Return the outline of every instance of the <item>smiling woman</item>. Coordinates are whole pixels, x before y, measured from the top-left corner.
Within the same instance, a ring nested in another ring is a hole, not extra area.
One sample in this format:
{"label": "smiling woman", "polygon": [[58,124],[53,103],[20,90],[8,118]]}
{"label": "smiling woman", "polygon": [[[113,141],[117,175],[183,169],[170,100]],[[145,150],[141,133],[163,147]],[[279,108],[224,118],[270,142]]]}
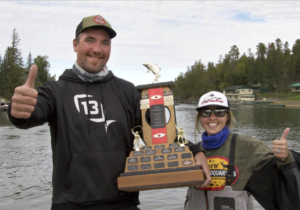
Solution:
{"label": "smiling woman", "polygon": [[[281,139],[273,141],[273,151],[265,144],[259,140],[249,136],[233,134],[230,130],[235,126],[235,119],[232,113],[227,99],[225,95],[216,91],[212,91],[201,96],[196,110],[198,111],[195,124],[195,131],[201,133],[201,129],[204,129],[200,146],[206,153],[208,163],[212,180],[210,186],[204,188],[200,187],[190,187],[187,194],[187,198],[185,204],[185,210],[189,210],[198,209],[202,210],[209,209],[222,209],[221,207],[225,205],[230,209],[249,210],[253,210],[253,197],[245,190],[247,183],[251,176],[270,160],[275,156],[281,158],[277,164],[279,166],[293,164],[293,156],[289,151],[286,139],[289,129],[286,129]],[[261,186],[257,186],[259,189]]]}
{"label": "smiling woman", "polygon": [[199,113],[201,115],[200,119],[201,125],[207,133],[208,136],[219,133],[225,126],[228,120],[227,109],[218,109],[218,107],[214,106],[209,106],[204,109],[205,110],[200,110]]}

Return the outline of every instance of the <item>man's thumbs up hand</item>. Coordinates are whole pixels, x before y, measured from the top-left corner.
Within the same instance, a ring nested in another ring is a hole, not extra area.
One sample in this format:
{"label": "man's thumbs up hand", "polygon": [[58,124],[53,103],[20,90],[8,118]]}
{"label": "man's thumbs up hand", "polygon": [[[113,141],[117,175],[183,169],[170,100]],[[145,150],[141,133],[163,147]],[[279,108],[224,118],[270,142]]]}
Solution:
{"label": "man's thumbs up hand", "polygon": [[273,152],[276,157],[281,158],[281,159],[284,163],[287,159],[289,154],[289,151],[287,143],[287,137],[290,130],[290,128],[286,128],[282,135],[281,139],[279,140],[274,140],[273,143],[272,148],[273,146]]}
{"label": "man's thumbs up hand", "polygon": [[11,115],[16,118],[28,119],[30,117],[32,112],[34,111],[34,107],[37,102],[37,100],[38,92],[34,89],[34,85],[37,75],[37,73],[38,69],[36,65],[32,65],[29,72],[27,80],[24,85],[15,88],[11,103]]}
{"label": "man's thumbs up hand", "polygon": [[37,76],[38,69],[36,65],[32,65],[30,68],[30,69],[27,80],[24,85],[25,86],[30,88],[34,88],[35,81]]}

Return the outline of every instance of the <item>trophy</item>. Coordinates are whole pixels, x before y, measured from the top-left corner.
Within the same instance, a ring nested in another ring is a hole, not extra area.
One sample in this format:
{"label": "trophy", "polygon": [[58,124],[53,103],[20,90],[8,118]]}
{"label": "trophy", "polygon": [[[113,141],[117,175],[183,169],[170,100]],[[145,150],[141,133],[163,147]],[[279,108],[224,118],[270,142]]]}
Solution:
{"label": "trophy", "polygon": [[144,141],[141,139],[140,134],[138,131],[134,131],[135,128],[141,127],[142,126],[136,126],[136,127],[132,129],[131,130],[134,136],[133,147],[134,150],[136,151],[140,151],[140,149],[142,149],[145,145]]}
{"label": "trophy", "polygon": [[[141,93],[140,107],[142,122],[142,132],[135,131],[135,127],[131,130],[134,135],[134,149],[127,158],[124,172],[118,178],[118,189],[124,191],[137,191],[146,190],[167,188],[199,185],[204,183],[204,177],[202,169],[195,165],[194,157],[186,144],[188,142],[182,127],[178,128],[176,124],[175,110],[173,93],[170,88],[175,86],[174,82],[162,82],[158,83],[157,79],[161,76],[159,73],[160,69],[157,65],[146,62],[144,65],[148,68],[148,72],[152,71],[155,76],[154,82],[151,84],[141,85],[136,87]],[[141,133],[143,133],[143,139],[141,142]],[[140,142],[144,143],[142,146]]]}

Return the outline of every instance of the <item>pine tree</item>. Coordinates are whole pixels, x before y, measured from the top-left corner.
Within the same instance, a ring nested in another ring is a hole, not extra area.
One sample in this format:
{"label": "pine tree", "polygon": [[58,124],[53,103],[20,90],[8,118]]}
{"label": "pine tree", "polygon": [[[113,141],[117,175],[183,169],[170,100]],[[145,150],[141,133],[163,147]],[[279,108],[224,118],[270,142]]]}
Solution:
{"label": "pine tree", "polygon": [[48,61],[48,56],[36,56],[38,57],[34,58],[34,63],[37,65],[38,69],[38,74],[36,80],[35,87],[40,86],[45,82],[50,79],[49,69],[50,67],[50,63]]}
{"label": "pine tree", "polygon": [[278,96],[278,92],[284,90],[286,90],[286,84],[284,84],[284,59],[283,46],[282,42],[278,37],[275,42],[276,50],[276,66],[274,70],[274,74],[276,86],[277,88],[276,90],[277,94],[277,98]]}
{"label": "pine tree", "polygon": [[7,97],[11,97],[12,94],[15,87],[23,84],[24,80],[24,76],[23,61],[21,55],[21,50],[18,48],[20,43],[20,39],[18,33],[17,35],[16,29],[13,30],[12,39],[12,46],[8,47],[7,46],[3,60],[1,64],[0,79],[1,77],[1,93],[2,95]]}
{"label": "pine tree", "polygon": [[292,51],[293,53],[292,58],[293,66],[295,73],[295,82],[300,82],[300,39],[299,40],[298,38],[293,46]]}
{"label": "pine tree", "polygon": [[254,84],[257,84],[257,81],[255,81],[255,59],[253,53],[251,52],[251,48],[249,48],[248,51],[247,63],[246,68],[246,74],[247,76],[246,83],[251,86]]}
{"label": "pine tree", "polygon": [[276,61],[276,51],[275,44],[273,43],[269,43],[267,50],[266,66],[265,77],[265,82],[269,90],[274,90],[275,87],[277,90],[277,85],[275,80],[276,76],[275,77]]}
{"label": "pine tree", "polygon": [[260,89],[261,92],[276,92],[278,98],[279,92],[286,93],[289,91],[289,85],[300,82],[300,39],[296,40],[291,52],[288,42],[283,43],[278,37],[273,43],[269,43],[267,46],[263,43],[259,43],[256,47],[256,57],[251,51],[251,49],[248,50],[248,54],[243,53],[241,57],[237,46],[233,45],[228,53],[220,56],[217,64],[215,65],[209,61],[207,69],[200,61],[202,60],[196,61],[194,65],[188,68],[187,72],[183,73],[175,80],[176,88],[173,95],[180,95],[181,99],[195,99],[199,96],[211,90],[223,91],[224,88],[235,85],[255,85],[260,84],[261,88]]}
{"label": "pine tree", "polygon": [[266,53],[267,48],[266,48],[265,44],[261,43],[259,43],[256,47],[257,52],[256,53],[257,58],[256,61],[254,71],[254,84],[258,84],[259,83],[262,85],[266,83],[265,80],[265,69],[266,55],[267,51]]}
{"label": "pine tree", "polygon": [[233,72],[234,85],[244,85],[248,82],[246,82],[247,68],[248,59],[246,55],[244,53],[237,62],[236,66]]}
{"label": "pine tree", "polygon": [[235,45],[233,45],[230,50],[228,54],[230,57],[230,67],[233,72],[237,64],[237,62],[239,58],[240,53],[238,47]]}
{"label": "pine tree", "polygon": [[282,85],[282,89],[286,94],[289,90],[289,85],[291,85],[293,80],[294,80],[294,69],[292,68],[291,51],[289,48],[289,46],[288,42],[285,42],[283,52],[284,61],[283,72],[283,77],[281,87]]}
{"label": "pine tree", "polygon": [[29,52],[29,54],[27,58],[26,67],[24,68],[29,69],[30,69],[31,65],[33,65],[34,64],[32,58],[31,52]]}

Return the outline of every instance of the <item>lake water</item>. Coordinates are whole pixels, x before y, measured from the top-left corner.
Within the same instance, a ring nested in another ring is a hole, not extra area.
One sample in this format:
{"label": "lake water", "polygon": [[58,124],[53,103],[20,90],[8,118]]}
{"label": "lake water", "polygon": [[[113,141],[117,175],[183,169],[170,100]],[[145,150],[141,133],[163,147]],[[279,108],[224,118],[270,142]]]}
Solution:
{"label": "lake water", "polygon": [[[49,128],[46,124],[42,126],[26,130],[20,130],[11,125],[7,117],[5,112],[0,112],[0,210],[22,210],[26,209],[35,210],[49,210],[51,203],[51,196],[52,188],[51,184],[52,166],[52,159]],[[253,136],[264,141],[267,145],[271,146],[272,140],[280,138],[285,128],[290,126],[291,130],[288,137],[288,143],[289,147],[300,153],[300,109],[292,108],[276,108],[257,106],[236,105],[231,108],[237,121],[237,125],[233,131],[237,133],[241,133]],[[144,191],[140,193],[140,198],[141,204],[139,207],[143,210],[182,210],[187,188],[183,188],[177,188],[158,190]],[[194,141],[194,125],[196,112],[195,109],[196,105],[189,105],[181,104],[175,107],[178,127],[183,127],[188,140]],[[255,209],[260,210],[264,209],[255,201]],[[196,140],[201,141],[201,135],[198,134]]]}

